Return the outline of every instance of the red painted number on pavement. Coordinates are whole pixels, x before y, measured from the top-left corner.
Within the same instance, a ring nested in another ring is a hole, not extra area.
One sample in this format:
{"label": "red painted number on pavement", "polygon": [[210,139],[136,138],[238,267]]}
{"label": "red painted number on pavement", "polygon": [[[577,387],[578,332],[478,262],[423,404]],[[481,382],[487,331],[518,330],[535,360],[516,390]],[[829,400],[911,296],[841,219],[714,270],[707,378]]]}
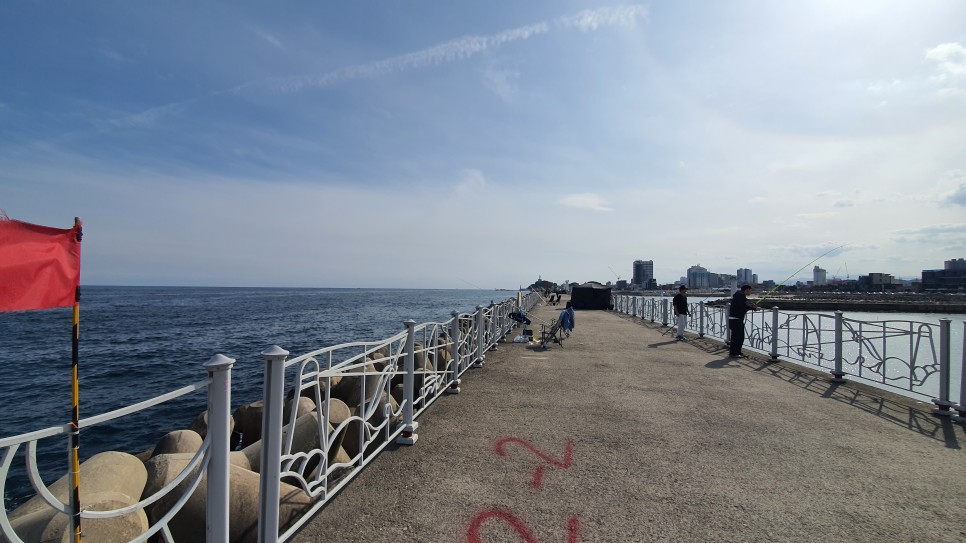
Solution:
{"label": "red painted number on pavement", "polygon": [[[489,519],[494,518],[504,522],[510,526],[520,537],[524,543],[539,543],[538,539],[523,521],[508,511],[502,510],[488,510],[478,515],[471,523],[467,533],[467,539],[468,543],[482,543],[480,532],[483,523]],[[567,543],[579,543],[579,520],[575,517],[569,517],[567,525]]]}
{"label": "red painted number on pavement", "polygon": [[[498,455],[502,457],[507,457],[506,446],[510,444],[516,444],[531,452],[544,462],[553,466],[563,469],[569,469],[572,463],[573,445],[573,441],[568,441],[562,460],[558,460],[537,450],[532,444],[520,438],[514,437],[507,437],[499,439],[495,445],[495,450]],[[535,468],[531,484],[535,489],[541,488],[544,471],[544,466],[542,463]]]}

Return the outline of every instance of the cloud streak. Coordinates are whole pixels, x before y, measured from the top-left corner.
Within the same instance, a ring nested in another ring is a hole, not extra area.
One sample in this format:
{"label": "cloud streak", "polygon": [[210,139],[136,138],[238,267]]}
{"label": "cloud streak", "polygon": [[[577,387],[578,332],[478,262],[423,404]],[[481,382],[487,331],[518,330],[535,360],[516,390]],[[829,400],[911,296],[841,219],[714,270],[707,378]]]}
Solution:
{"label": "cloud streak", "polygon": [[[405,71],[459,61],[507,44],[550,32],[553,28],[570,29],[574,28],[584,32],[594,31],[607,26],[629,27],[646,18],[648,13],[647,8],[635,4],[586,10],[574,15],[515,28],[486,36],[467,36],[417,51],[373,62],[351,66],[319,75],[305,75],[286,77],[276,77],[251,81],[230,88],[212,92],[207,95],[148,109],[138,113],[112,120],[108,123],[120,128],[152,125],[158,118],[204,98],[264,87],[277,92],[292,93],[314,88],[319,89],[359,79],[369,79]],[[261,39],[281,49],[285,47],[272,35],[254,26],[248,28]]]}
{"label": "cloud streak", "polygon": [[311,88],[324,88],[352,80],[365,79],[462,60],[501,46],[551,32],[555,28],[569,29],[574,28],[584,32],[593,31],[610,26],[629,27],[648,15],[645,7],[632,5],[586,10],[575,15],[562,17],[552,21],[544,21],[507,30],[487,36],[467,36],[417,51],[373,62],[348,67],[320,75],[308,75],[273,78],[263,81],[250,82],[235,88],[239,90],[255,85],[264,85],[281,92],[296,92]]}
{"label": "cloud streak", "polygon": [[558,200],[558,203],[563,206],[602,212],[609,212],[614,210],[605,199],[599,195],[594,193],[581,193],[567,196]]}

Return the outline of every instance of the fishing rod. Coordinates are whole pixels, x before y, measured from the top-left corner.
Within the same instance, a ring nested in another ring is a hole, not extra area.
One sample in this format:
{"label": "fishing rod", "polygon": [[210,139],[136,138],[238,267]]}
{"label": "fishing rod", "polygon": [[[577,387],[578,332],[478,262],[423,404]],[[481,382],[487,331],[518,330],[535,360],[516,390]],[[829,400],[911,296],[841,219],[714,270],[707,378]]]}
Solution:
{"label": "fishing rod", "polygon": [[488,290],[477,285],[459,277],[457,277],[457,279],[479,290]]}
{"label": "fishing rod", "polygon": [[803,270],[827,255],[846,246],[848,244],[844,244],[827,251],[818,257],[803,266],[763,295],[758,300],[758,304],[762,301]]}

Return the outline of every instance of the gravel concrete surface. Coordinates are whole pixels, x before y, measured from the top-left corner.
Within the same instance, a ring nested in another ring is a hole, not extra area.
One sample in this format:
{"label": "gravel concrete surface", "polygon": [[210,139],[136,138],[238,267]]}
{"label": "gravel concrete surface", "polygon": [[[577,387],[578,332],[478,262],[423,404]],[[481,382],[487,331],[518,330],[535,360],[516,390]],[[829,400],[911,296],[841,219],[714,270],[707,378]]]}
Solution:
{"label": "gravel concrete surface", "polygon": [[[442,397],[420,417],[415,446],[389,448],[293,538],[299,542],[638,542],[665,541],[966,542],[966,457],[962,449],[966,436],[963,426],[931,415],[932,406],[854,384],[832,385],[826,375],[760,356],[730,360],[722,343],[692,337],[680,343],[660,325],[605,311],[577,311],[575,334],[545,350],[508,342],[486,355],[485,367],[464,373],[461,394]],[[531,312],[536,332],[563,308],[540,305]]]}

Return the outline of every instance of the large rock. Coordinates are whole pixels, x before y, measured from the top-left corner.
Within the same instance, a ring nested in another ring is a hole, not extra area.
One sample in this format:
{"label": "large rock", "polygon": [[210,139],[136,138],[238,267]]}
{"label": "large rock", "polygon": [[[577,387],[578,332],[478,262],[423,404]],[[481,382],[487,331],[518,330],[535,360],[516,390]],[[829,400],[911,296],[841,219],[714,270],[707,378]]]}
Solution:
{"label": "large rock", "polygon": [[[137,503],[145,486],[147,474],[143,463],[134,456],[126,453],[107,451],[94,456],[80,465],[81,507],[97,510],[111,510]],[[35,496],[9,514],[13,528],[23,540],[29,543],[46,540],[48,536],[57,539],[61,537],[62,527],[69,525],[69,519],[51,508],[41,496]],[[98,533],[109,534],[115,531],[120,534],[129,533],[146,522],[143,511],[137,511],[123,517],[108,519],[86,519],[81,522],[85,534],[89,529]],[[65,475],[48,487],[51,493],[62,502],[68,503],[70,487],[69,475]],[[99,539],[96,541],[127,541],[133,538],[120,535],[116,538]]]}
{"label": "large rock", "polygon": [[[235,543],[253,543],[257,541],[257,532],[259,501],[259,474],[231,465],[229,476],[229,540]],[[174,540],[180,543],[203,543],[205,539],[207,478],[204,474],[198,487],[181,509],[170,521],[169,526]],[[193,455],[181,453],[156,456],[147,462],[148,482],[144,492],[144,497],[152,495],[176,478],[187,466]],[[312,498],[299,489],[281,482],[280,495],[281,499],[279,518],[280,525],[285,526],[298,518],[305,509],[311,505]],[[189,477],[168,494],[148,507],[148,516],[153,523],[165,515],[180,498],[196,475],[194,470]]]}

